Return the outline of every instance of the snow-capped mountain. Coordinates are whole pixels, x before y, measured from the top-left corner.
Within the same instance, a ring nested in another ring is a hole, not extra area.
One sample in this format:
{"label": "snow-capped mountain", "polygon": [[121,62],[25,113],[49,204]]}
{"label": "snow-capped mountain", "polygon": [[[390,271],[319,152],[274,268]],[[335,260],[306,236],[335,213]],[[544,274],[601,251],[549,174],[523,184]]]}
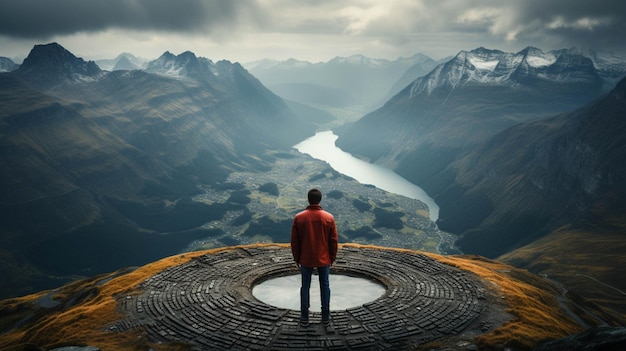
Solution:
{"label": "snow-capped mountain", "polygon": [[528,47],[518,53],[509,53],[481,48],[470,51],[461,51],[451,60],[438,66],[430,73],[424,77],[416,80],[411,87],[411,95],[423,94],[430,95],[437,89],[442,88],[452,90],[458,87],[470,84],[497,85],[524,87],[529,87],[542,81],[546,82],[568,84],[580,83],[594,86],[606,83],[613,83],[626,73],[626,66],[625,61],[610,60],[591,52],[585,53],[575,49],[569,49],[544,52],[538,48]]}
{"label": "snow-capped mountain", "polygon": [[339,131],[337,145],[346,151],[394,167],[409,179],[419,184],[424,184],[434,177],[438,167],[445,167],[450,161],[470,148],[508,127],[521,123],[525,123],[576,109],[602,95],[616,78],[626,73],[626,60],[609,59],[598,53],[593,59],[580,50],[568,49],[545,52],[532,46],[514,54],[481,48],[470,51],[462,51],[450,60],[437,66],[428,74],[415,80],[378,109],[364,116],[353,124]]}

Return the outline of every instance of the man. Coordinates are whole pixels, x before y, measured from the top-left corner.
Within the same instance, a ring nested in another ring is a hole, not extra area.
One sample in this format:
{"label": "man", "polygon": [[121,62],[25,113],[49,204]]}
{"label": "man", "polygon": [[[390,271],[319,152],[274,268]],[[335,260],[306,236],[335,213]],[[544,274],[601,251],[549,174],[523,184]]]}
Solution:
{"label": "man", "polygon": [[305,210],[297,214],[293,220],[291,235],[291,248],[296,266],[301,272],[301,287],[300,291],[301,305],[301,326],[308,326],[309,318],[311,276],[315,267],[317,269],[319,277],[322,313],[322,323],[327,326],[330,322],[330,299],[329,272],[336,259],[338,242],[338,235],[333,215],[323,210],[320,204],[322,197],[321,191],[316,188],[309,190],[307,194],[309,205]]}

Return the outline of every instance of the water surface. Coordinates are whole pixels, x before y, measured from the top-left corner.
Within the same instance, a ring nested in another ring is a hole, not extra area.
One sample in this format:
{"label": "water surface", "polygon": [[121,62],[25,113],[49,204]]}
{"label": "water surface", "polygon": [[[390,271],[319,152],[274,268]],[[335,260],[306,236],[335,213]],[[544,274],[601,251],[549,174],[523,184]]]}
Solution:
{"label": "water surface", "polygon": [[[331,292],[330,307],[331,310],[344,310],[349,308],[356,307],[375,300],[383,295],[386,290],[384,286],[368,279],[349,276],[338,274],[330,274],[329,280]],[[263,282],[253,287],[252,293],[259,300],[276,307],[296,310],[300,311],[300,297],[299,292],[301,284],[301,276],[297,274],[288,276],[274,278]],[[310,311],[317,312],[321,312],[321,306],[319,282],[317,275],[313,275],[311,284],[310,295]]]}

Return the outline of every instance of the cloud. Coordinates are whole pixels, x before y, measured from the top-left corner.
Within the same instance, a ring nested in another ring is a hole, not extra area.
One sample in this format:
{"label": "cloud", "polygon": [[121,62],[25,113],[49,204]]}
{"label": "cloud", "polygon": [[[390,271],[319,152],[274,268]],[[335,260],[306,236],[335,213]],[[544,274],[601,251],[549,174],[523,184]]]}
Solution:
{"label": "cloud", "polygon": [[621,49],[626,47],[622,33],[626,32],[626,2],[619,0],[553,0],[549,1],[539,0],[441,0],[437,1],[415,0],[386,0],[306,1],[264,0],[258,3],[268,17],[266,30],[282,33],[329,33],[353,38],[361,37],[395,45],[410,44],[410,38],[423,38],[429,35],[433,37],[458,38],[457,44],[471,37],[472,41],[468,43],[481,41],[484,46],[542,46],[548,49],[575,46]]}
{"label": "cloud", "polygon": [[[115,56],[119,52],[131,50],[151,57],[155,52],[182,48],[213,57],[217,54],[227,58],[249,60],[269,55],[274,58],[327,59],[339,55],[363,54],[374,57],[391,59],[421,52],[438,58],[481,46],[509,51],[520,50],[529,45],[549,50],[575,46],[586,48],[626,51],[626,0],[436,0],[297,0],[21,0],[0,0],[0,47],[5,55],[11,47],[13,52],[23,51],[35,41],[54,40],[64,45],[70,42],[74,48],[91,47],[100,46],[97,55]],[[92,41],[107,39],[99,44]]]}
{"label": "cloud", "polygon": [[0,0],[0,34],[11,37],[39,39],[62,35],[68,35],[84,32],[97,32],[113,28],[183,32],[209,30],[218,27],[238,25],[242,15],[250,12],[249,8],[255,6],[252,1],[243,0],[239,1],[171,0],[113,0],[99,1],[77,0],[29,0],[25,1],[7,0]]}
{"label": "cloud", "polygon": [[482,24],[486,26],[490,34],[495,38],[503,38],[510,42],[531,43],[541,43],[548,46],[557,47],[579,46],[588,48],[622,50],[626,49],[626,40],[624,34],[626,30],[626,2],[618,0],[599,0],[595,1],[575,0],[553,0],[549,1],[537,0],[502,2],[500,6],[480,9],[469,9],[461,16],[456,19],[460,23],[470,25]]}

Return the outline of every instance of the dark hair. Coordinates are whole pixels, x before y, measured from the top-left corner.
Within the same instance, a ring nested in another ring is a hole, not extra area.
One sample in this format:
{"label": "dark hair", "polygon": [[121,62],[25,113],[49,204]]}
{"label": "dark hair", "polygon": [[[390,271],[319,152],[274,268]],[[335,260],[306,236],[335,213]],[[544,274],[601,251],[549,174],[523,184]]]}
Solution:
{"label": "dark hair", "polygon": [[316,188],[314,188],[309,190],[307,195],[309,204],[318,204],[320,203],[322,198],[322,194],[320,190]]}

